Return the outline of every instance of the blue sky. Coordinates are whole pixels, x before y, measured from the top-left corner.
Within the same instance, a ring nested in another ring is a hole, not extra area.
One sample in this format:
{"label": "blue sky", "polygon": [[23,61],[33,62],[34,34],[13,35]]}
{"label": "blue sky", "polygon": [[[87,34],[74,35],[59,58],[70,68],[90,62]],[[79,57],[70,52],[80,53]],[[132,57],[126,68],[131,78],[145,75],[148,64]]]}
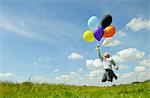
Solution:
{"label": "blue sky", "polygon": [[[0,63],[1,69],[1,73],[12,73],[13,76],[12,80],[17,81],[22,81],[27,79],[30,74],[34,77],[38,76],[43,77],[53,78],[72,73],[77,71],[75,70],[82,69],[85,77],[89,75],[91,71],[87,66],[86,61],[89,60],[94,60],[98,57],[95,50],[95,46],[99,43],[100,45],[104,39],[99,42],[95,41],[92,43],[88,43],[83,40],[82,35],[88,28],[87,23],[88,18],[94,15],[98,17],[100,21],[105,14],[111,14],[113,18],[112,24],[117,28],[117,32],[125,33],[125,36],[117,38],[122,44],[115,46],[108,47],[102,46],[101,49],[102,53],[108,51],[113,55],[122,50],[132,48],[136,48],[139,54],[143,53],[142,52],[146,53],[139,59],[138,57],[129,62],[122,62],[118,63],[129,66],[127,70],[121,70],[117,72],[121,74],[132,72],[134,72],[135,67],[138,66],[140,61],[149,60],[150,56],[149,52],[150,48],[149,44],[149,31],[150,27],[143,25],[145,24],[149,24],[149,17],[148,8],[149,0],[134,0],[130,1],[126,0],[125,1],[117,0],[116,1],[110,0],[96,0],[92,1],[80,0],[75,1],[63,0],[58,0],[54,1],[52,0],[40,1],[36,0],[29,1],[7,0],[9,1],[0,0],[0,24],[1,44],[0,48],[1,52]],[[76,60],[67,58],[73,53],[77,53],[79,55],[79,59]],[[134,22],[140,25],[135,26],[134,23]],[[135,27],[140,29],[135,30],[134,26]],[[81,55],[84,58],[80,58]],[[53,71],[57,69],[57,72]],[[113,39],[115,40],[115,36]]]}

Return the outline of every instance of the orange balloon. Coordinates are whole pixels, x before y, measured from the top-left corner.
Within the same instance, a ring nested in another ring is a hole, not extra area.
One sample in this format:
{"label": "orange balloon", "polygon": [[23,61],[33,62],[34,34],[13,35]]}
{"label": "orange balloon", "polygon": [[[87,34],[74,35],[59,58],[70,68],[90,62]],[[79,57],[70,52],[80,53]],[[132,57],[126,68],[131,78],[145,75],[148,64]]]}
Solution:
{"label": "orange balloon", "polygon": [[109,26],[104,29],[104,33],[103,37],[106,38],[111,37],[115,34],[116,30],[114,26],[110,25],[112,26]]}

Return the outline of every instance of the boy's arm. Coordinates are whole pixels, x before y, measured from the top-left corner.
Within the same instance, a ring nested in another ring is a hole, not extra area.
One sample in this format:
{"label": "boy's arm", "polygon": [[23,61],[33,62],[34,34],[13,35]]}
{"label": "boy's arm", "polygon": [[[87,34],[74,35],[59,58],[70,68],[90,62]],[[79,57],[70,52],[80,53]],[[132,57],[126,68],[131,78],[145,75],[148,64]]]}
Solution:
{"label": "boy's arm", "polygon": [[97,50],[98,54],[98,58],[102,61],[103,61],[103,57],[101,55],[100,51],[100,47],[98,47]]}
{"label": "boy's arm", "polygon": [[115,61],[113,59],[110,61],[112,65],[113,64],[115,67],[116,65],[116,70],[118,70],[118,67]]}

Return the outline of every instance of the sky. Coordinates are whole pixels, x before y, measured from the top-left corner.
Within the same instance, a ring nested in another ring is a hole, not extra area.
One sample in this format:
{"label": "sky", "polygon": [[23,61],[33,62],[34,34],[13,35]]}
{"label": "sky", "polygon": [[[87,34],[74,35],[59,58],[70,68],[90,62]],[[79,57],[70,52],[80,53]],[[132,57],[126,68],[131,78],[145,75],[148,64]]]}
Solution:
{"label": "sky", "polygon": [[[101,55],[107,50],[111,55],[111,56],[116,62],[119,67],[119,70],[114,70],[118,76],[118,80],[114,80],[114,84],[128,83],[136,81],[144,81],[150,77],[150,51],[150,39],[149,41],[150,33],[150,21],[149,17],[150,15],[149,11],[150,1],[148,0],[115,0],[117,1],[109,0],[78,0],[74,1],[64,0],[43,0],[45,1],[37,0],[0,0],[0,80],[6,80],[16,82],[20,82],[27,81],[31,75],[31,81],[36,82],[61,83],[69,84],[74,85],[96,85],[100,86],[107,85],[112,85],[112,83],[102,83],[101,80],[104,70],[101,62],[99,62],[95,48],[98,43],[101,47]],[[108,40],[103,38],[100,42],[96,41],[89,43],[85,42],[82,37],[84,32],[88,29],[87,23],[88,19],[92,16],[97,16],[101,23],[103,16],[109,14],[113,17],[112,25],[114,25],[116,29],[116,34],[111,38],[111,43],[107,46],[102,45],[103,41],[107,41]]]}

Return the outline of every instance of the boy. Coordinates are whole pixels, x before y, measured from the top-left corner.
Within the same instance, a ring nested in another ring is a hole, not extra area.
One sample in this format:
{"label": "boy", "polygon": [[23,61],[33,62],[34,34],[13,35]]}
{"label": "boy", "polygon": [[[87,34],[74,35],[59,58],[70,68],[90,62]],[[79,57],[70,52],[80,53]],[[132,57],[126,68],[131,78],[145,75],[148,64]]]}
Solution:
{"label": "boy", "polygon": [[[107,52],[104,53],[104,58],[102,57],[100,53],[100,49],[99,44],[96,48],[98,52],[98,56],[99,58],[102,62],[104,66],[105,72],[103,75],[102,80],[102,82],[111,81],[112,83],[113,79],[113,78],[117,79],[117,77],[114,73],[112,69],[112,65],[116,66],[116,65],[115,61],[111,58],[110,57],[109,53]],[[117,65],[116,70],[118,70],[118,66]]]}

